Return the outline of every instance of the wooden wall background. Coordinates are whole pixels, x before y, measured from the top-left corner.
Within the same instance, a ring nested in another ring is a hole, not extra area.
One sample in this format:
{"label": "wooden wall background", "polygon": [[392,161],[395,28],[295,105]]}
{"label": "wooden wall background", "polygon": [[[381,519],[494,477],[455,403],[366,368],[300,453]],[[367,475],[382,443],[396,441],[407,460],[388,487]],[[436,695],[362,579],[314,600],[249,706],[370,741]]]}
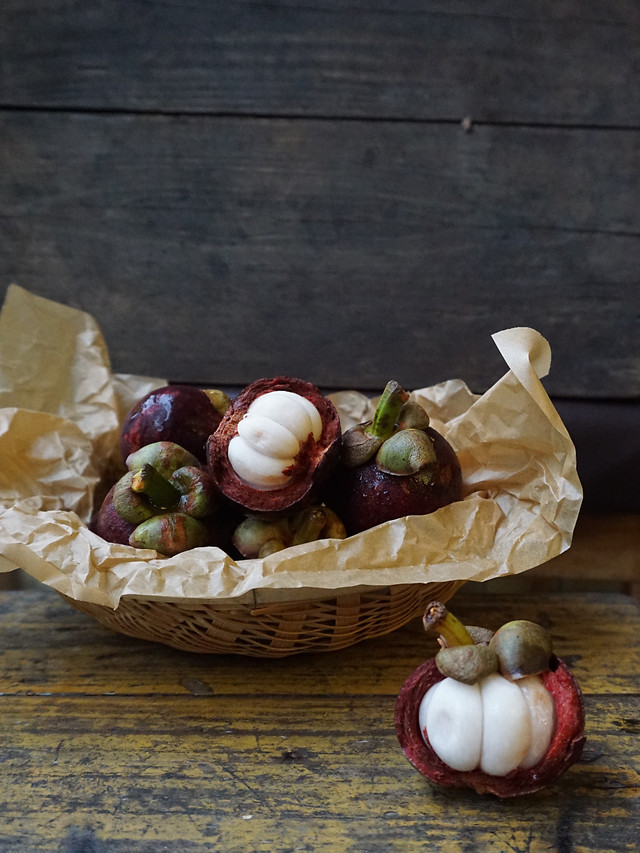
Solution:
{"label": "wooden wall background", "polygon": [[479,0],[334,0],[253,2],[204,0],[82,0],[3,0],[0,11],[0,298],[10,282],[94,313],[104,330],[115,370],[165,376],[171,379],[239,384],[276,372],[295,373],[328,388],[379,389],[392,375],[411,388],[459,375],[480,392],[502,374],[504,366],[489,334],[510,325],[533,325],[551,341],[554,359],[546,387],[557,397],[637,399],[640,395],[640,84],[640,6],[632,0],[606,2]]}

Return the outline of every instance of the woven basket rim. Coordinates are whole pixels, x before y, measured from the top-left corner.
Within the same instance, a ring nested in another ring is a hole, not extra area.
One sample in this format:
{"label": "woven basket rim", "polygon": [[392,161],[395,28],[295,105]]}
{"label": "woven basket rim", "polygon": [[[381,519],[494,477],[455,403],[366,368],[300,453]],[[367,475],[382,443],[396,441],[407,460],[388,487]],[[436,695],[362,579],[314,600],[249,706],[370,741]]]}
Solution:
{"label": "woven basket rim", "polygon": [[94,617],[102,625],[125,635],[193,652],[237,654],[255,657],[281,657],[305,652],[336,651],[364,640],[393,632],[421,614],[429,601],[436,597],[446,602],[466,581],[448,581],[443,583],[393,585],[340,595],[331,594],[321,599],[275,602],[257,607],[247,602],[237,602],[235,608],[223,609],[202,601],[180,601],[140,600],[133,596],[123,597],[115,610],[105,605],[78,601],[59,593],[74,608]]}
{"label": "woven basket rim", "polygon": [[[184,596],[170,596],[127,593],[120,597],[119,602],[138,602],[168,604],[190,607],[204,606],[224,610],[250,605],[254,608],[281,604],[286,607],[296,604],[303,605],[355,595],[380,594],[392,589],[398,592],[407,589],[423,589],[424,587],[452,583],[466,583],[466,579],[438,582],[432,581],[374,585],[362,584],[346,587],[333,588],[305,587],[288,589],[280,588],[267,588],[251,589],[240,596],[223,598],[204,598]],[[65,598],[72,600],[71,596],[64,594]]]}

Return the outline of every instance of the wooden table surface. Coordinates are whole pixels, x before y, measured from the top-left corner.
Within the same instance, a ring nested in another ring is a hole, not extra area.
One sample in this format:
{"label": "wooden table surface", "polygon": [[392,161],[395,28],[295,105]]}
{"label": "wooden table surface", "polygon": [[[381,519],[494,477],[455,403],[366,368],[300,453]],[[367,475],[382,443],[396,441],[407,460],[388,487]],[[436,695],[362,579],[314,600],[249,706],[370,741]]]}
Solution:
{"label": "wooden table surface", "polygon": [[636,850],[640,833],[640,611],[636,600],[618,595],[580,594],[533,597],[459,593],[453,608],[465,621],[495,627],[511,617],[537,620],[550,628],[557,653],[570,663],[585,694],[587,743],[582,758],[554,786],[531,796],[508,801],[434,789],[408,764],[397,743],[393,722],[394,701],[407,675],[436,649],[417,620],[393,634],[337,652],[265,661],[234,656],[205,656],[186,653],[113,634],[45,589],[0,593],[0,851],[52,851],[59,853],[134,853],[167,850],[194,851],[411,851],[415,850],[590,851]]}

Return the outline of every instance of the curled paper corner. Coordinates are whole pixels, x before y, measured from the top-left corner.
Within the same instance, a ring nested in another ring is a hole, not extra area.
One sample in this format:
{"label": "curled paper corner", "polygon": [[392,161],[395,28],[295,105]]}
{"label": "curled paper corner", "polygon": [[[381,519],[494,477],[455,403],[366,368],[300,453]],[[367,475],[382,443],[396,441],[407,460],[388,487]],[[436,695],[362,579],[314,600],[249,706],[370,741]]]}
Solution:
{"label": "curled paper corner", "polygon": [[526,379],[530,376],[531,368],[539,379],[543,378],[549,374],[551,363],[551,348],[549,342],[537,331],[529,327],[513,327],[492,334],[492,338],[499,350],[505,361],[526,387]]}
{"label": "curled paper corner", "polygon": [[546,392],[541,380],[549,374],[551,363],[551,345],[538,331],[529,327],[514,327],[491,334],[493,340],[512,373],[531,396],[557,431],[562,433],[569,439],[568,431]]}

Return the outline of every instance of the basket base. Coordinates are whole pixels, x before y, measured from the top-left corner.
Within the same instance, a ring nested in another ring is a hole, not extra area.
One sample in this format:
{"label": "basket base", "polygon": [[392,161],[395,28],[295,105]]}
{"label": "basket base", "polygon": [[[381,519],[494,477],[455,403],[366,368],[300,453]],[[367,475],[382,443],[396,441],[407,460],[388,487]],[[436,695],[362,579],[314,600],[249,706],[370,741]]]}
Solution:
{"label": "basket base", "polygon": [[344,593],[329,598],[310,601],[279,602],[262,606],[241,603],[234,609],[217,609],[212,602],[190,602],[185,604],[123,597],[115,610],[105,606],[76,600],[64,595],[64,599],[77,609],[93,617],[105,627],[135,638],[159,643],[190,652],[244,655],[254,657],[273,658],[308,652],[319,652],[343,649],[360,641],[392,632],[423,613],[426,606],[433,598],[447,602],[465,581],[452,581],[444,583],[395,585],[362,592]]}

